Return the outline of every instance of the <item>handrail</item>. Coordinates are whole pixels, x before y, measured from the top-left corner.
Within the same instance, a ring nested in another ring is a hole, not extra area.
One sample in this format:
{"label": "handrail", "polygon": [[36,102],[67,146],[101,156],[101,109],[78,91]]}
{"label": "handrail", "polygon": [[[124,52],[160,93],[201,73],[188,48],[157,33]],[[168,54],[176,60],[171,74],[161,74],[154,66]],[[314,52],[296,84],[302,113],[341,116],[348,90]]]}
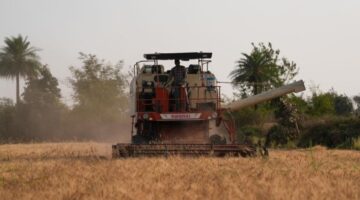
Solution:
{"label": "handrail", "polygon": [[[173,109],[174,104],[180,104],[180,111],[187,111],[196,110],[193,104],[202,103],[206,103],[213,102],[215,105],[215,110],[219,110],[221,105],[220,100],[220,86],[213,86],[209,87],[205,86],[186,86],[188,87],[180,86],[172,86],[171,88],[161,87],[161,86],[157,88],[153,87],[146,88],[140,87],[137,88],[137,103],[136,101],[137,108],[137,112],[148,111],[159,111],[155,108],[157,108],[168,105],[169,112],[178,112],[178,109]],[[191,94],[186,95],[182,94],[179,98],[170,97],[172,92],[177,89],[183,89],[185,94],[187,90]],[[160,89],[166,89],[162,91],[167,91],[168,97],[158,97],[156,94],[156,89]],[[143,89],[149,89],[154,90],[151,92],[143,92]],[[147,95],[153,95],[148,97],[142,97]],[[203,96],[200,92],[204,92]]]}

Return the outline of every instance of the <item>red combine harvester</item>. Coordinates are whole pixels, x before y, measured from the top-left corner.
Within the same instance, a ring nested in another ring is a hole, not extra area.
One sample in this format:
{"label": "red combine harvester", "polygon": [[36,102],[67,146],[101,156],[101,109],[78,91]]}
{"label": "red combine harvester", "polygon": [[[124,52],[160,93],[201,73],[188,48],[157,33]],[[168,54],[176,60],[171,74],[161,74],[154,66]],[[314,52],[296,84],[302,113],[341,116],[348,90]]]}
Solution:
{"label": "red combine harvester", "polygon": [[[144,54],[145,60],[137,62],[134,66],[134,72],[135,76],[131,82],[130,95],[130,109],[132,120],[132,144],[120,143],[112,146],[114,158],[124,157],[167,155],[212,155],[216,156],[231,155],[252,156],[256,155],[256,148],[249,144],[238,144],[235,137],[236,127],[231,115],[224,116],[225,112],[232,111],[257,104],[286,94],[305,90],[303,81],[296,82],[244,99],[225,105],[221,104],[221,92],[215,76],[209,71],[208,66],[211,61],[212,53],[196,52],[188,53],[166,53]],[[165,70],[164,66],[158,63],[162,60],[175,60],[175,66],[170,70]],[[198,61],[185,67],[180,65],[180,61],[189,61],[191,60]]]}

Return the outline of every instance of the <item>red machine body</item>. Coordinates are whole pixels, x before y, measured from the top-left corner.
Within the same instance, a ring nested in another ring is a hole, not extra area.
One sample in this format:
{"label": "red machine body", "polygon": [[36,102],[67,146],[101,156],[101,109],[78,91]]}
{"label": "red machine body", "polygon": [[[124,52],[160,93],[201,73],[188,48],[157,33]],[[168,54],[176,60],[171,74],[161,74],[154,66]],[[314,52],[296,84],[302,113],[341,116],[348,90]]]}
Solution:
{"label": "red machine body", "polygon": [[[230,112],[224,120],[223,113],[228,110],[236,110],[253,105],[294,92],[300,92],[306,90],[303,81],[299,81],[230,103],[223,109],[221,105],[221,93],[215,77],[208,69],[212,53],[194,52],[196,53],[166,53],[144,54],[146,60],[137,62],[134,67],[134,76],[130,88],[130,114],[133,120],[131,133],[132,139],[131,145],[120,143],[113,146],[113,157],[165,155],[170,154],[193,155],[233,155],[252,156],[256,154],[256,148],[250,144],[237,144],[235,137],[236,127]],[[169,70],[165,71],[163,66],[157,62],[161,60],[179,60],[184,61],[197,60],[197,63],[192,63],[185,67],[186,71],[186,77],[183,84],[174,84],[172,74]]]}
{"label": "red machine body", "polygon": [[[131,103],[135,105],[132,112],[134,128],[132,134],[132,143],[137,144],[159,143],[174,144],[182,143],[193,144],[211,144],[211,136],[216,134],[213,129],[221,112],[220,86],[217,85],[215,76],[208,70],[208,66],[212,53],[198,53],[150,54],[144,55],[147,60],[138,62],[134,68],[134,72],[135,76],[132,82]],[[196,59],[197,63],[193,63],[185,67],[186,71],[186,77],[182,85],[174,84],[169,70],[165,71],[163,66],[158,63],[159,60],[180,60],[187,61],[192,59]],[[152,61],[152,64],[144,64],[140,66],[141,63],[147,63]],[[221,135],[224,141],[229,138]]]}

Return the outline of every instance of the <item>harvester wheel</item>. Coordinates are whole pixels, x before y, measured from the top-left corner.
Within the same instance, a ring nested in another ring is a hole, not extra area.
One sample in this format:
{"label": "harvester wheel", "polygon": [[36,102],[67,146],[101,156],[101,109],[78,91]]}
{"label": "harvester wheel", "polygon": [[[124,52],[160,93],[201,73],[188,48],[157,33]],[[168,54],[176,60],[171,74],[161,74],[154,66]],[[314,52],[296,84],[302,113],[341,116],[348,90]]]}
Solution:
{"label": "harvester wheel", "polygon": [[215,134],[215,135],[210,136],[210,139],[209,137],[211,144],[219,145],[223,145],[226,144],[226,139],[222,137],[219,135]]}

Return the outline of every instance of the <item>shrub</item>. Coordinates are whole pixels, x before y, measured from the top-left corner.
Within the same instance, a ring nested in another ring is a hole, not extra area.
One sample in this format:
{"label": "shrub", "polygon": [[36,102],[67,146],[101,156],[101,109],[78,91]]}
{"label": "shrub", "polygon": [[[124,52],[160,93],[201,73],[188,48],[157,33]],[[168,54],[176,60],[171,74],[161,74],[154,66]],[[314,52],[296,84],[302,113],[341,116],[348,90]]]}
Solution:
{"label": "shrub", "polygon": [[330,148],[352,148],[352,141],[360,136],[360,119],[350,118],[335,118],[331,120],[324,123],[315,124],[307,130],[300,137],[298,144],[299,147],[309,147],[313,145],[322,145],[326,146]]}
{"label": "shrub", "polygon": [[289,102],[295,106],[296,106],[297,109],[300,114],[302,114],[308,112],[309,107],[308,102],[301,97],[296,96],[292,94],[293,95],[289,95],[289,99],[288,97]]}
{"label": "shrub", "polygon": [[310,100],[310,106],[308,112],[310,115],[319,116],[330,114],[334,114],[335,113],[334,102],[334,93],[328,92],[327,93],[319,94],[314,93]]}
{"label": "shrub", "polygon": [[237,135],[237,139],[239,142],[252,143],[256,143],[262,136],[262,132],[260,128],[256,126],[246,125],[247,126],[240,127],[238,130]]}
{"label": "shrub", "polygon": [[248,107],[232,113],[232,115],[234,118],[238,127],[244,126],[247,125],[261,125],[271,117],[271,111],[268,109],[264,107],[258,107],[258,109],[255,109],[251,107]]}
{"label": "shrub", "polygon": [[348,115],[352,113],[354,109],[353,106],[352,102],[350,98],[344,95],[339,95],[334,98],[334,106],[336,113],[336,114],[341,115]]}
{"label": "shrub", "polygon": [[14,131],[15,123],[14,125],[15,115],[15,106],[11,100],[10,99],[0,98],[0,140],[4,140],[14,135]]}
{"label": "shrub", "polygon": [[352,144],[352,148],[358,150],[360,150],[360,137],[356,137],[358,138],[353,139]]}
{"label": "shrub", "polygon": [[294,139],[296,135],[296,131],[294,128],[286,127],[281,125],[277,125],[273,127],[272,127],[267,134],[266,141],[266,146],[270,147],[291,147],[295,146],[294,143],[293,139]]}
{"label": "shrub", "polygon": [[307,112],[309,114],[314,116],[333,115],[333,114],[340,115],[347,115],[351,114],[354,110],[352,102],[350,98],[345,95],[340,95],[333,91],[329,91],[329,92],[319,94],[315,93],[313,95],[309,101],[309,108]]}

